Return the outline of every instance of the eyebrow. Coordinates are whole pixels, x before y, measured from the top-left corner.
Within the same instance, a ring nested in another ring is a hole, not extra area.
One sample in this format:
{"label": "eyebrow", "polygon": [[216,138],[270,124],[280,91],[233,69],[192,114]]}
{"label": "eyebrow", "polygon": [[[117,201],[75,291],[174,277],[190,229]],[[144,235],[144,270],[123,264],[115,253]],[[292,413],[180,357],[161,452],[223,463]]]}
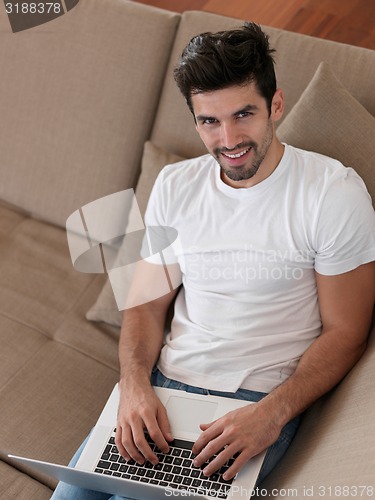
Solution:
{"label": "eyebrow", "polygon": [[[258,111],[259,107],[256,105],[252,104],[248,104],[243,108],[233,113],[232,116],[235,117],[245,112],[254,111]],[[212,116],[201,115],[197,115],[196,117],[196,121],[202,121],[216,119],[216,117]]]}
{"label": "eyebrow", "polygon": [[254,111],[260,110],[259,109],[259,107],[257,105],[253,104],[248,104],[242,109],[234,113],[233,116],[236,116],[245,112]]}

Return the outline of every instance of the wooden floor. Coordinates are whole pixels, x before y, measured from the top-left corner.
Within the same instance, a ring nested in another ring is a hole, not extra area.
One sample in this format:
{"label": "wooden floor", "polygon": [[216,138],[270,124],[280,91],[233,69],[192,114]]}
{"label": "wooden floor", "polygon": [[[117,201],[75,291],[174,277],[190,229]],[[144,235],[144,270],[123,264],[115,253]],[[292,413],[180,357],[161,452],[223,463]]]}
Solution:
{"label": "wooden floor", "polygon": [[250,20],[262,24],[327,39],[369,48],[375,50],[375,0],[134,0],[143,3],[178,12],[182,12],[186,10],[199,10],[212,12],[245,20]]}

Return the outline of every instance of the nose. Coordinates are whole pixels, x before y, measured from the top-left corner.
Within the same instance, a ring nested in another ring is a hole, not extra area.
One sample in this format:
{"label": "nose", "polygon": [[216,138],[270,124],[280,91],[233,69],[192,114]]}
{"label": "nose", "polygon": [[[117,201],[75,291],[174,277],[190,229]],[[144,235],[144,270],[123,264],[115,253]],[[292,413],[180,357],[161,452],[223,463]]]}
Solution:
{"label": "nose", "polygon": [[225,147],[229,150],[234,149],[241,141],[236,126],[232,123],[221,123],[220,137],[221,143],[221,147]]}

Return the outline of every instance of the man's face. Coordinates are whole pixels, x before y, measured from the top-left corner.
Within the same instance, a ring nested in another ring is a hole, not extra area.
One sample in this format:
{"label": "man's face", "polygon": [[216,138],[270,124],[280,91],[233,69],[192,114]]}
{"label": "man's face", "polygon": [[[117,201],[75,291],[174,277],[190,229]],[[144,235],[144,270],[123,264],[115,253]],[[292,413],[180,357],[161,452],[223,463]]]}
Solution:
{"label": "man's face", "polygon": [[270,115],[266,101],[259,93],[255,84],[251,83],[241,86],[234,86],[215,91],[196,94],[192,96],[192,100],[197,130],[208,151],[215,157],[221,168],[222,180],[233,187],[249,187],[258,183],[265,179],[276,167],[281,158],[282,148],[274,133],[274,122],[281,117],[283,108],[283,96],[280,90],[276,91]]}

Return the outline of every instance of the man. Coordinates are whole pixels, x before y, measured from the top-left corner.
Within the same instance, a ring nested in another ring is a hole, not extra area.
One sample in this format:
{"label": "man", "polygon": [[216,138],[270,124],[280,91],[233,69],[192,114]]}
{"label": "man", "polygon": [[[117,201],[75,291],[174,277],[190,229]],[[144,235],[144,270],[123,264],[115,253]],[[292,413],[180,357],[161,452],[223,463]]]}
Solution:
{"label": "man", "polygon": [[[273,60],[267,37],[257,25],[248,23],[240,29],[194,37],[187,46],[175,71],[175,79],[193,115],[197,131],[210,154],[162,169],[152,193],[146,216],[146,225],[174,227],[178,231],[182,250],[177,256],[182,276],[182,287],[154,300],[125,311],[119,348],[120,368],[120,399],[116,443],[122,455],[139,463],[158,460],[143,437],[145,428],[162,451],[167,452],[172,437],[166,411],[154,392],[152,384],[246,399],[255,403],[230,413],[214,422],[201,422],[202,433],[193,448],[197,466],[205,465],[215,453],[219,455],[203,468],[209,476],[235,455],[236,459],[224,476],[229,481],[252,456],[268,449],[258,482],[262,481],[285,452],[297,428],[299,415],[317,399],[335,386],[359,359],[365,349],[375,296],[375,220],[370,198],[361,180],[354,171],[329,158],[281,144],[275,133],[275,124],[284,112],[283,92],[276,85]],[[170,332],[163,347],[164,322],[168,309],[175,299],[175,313]],[[90,493],[74,489],[74,498],[109,498],[105,496],[83,496]],[[144,263],[151,278],[155,264]]]}

